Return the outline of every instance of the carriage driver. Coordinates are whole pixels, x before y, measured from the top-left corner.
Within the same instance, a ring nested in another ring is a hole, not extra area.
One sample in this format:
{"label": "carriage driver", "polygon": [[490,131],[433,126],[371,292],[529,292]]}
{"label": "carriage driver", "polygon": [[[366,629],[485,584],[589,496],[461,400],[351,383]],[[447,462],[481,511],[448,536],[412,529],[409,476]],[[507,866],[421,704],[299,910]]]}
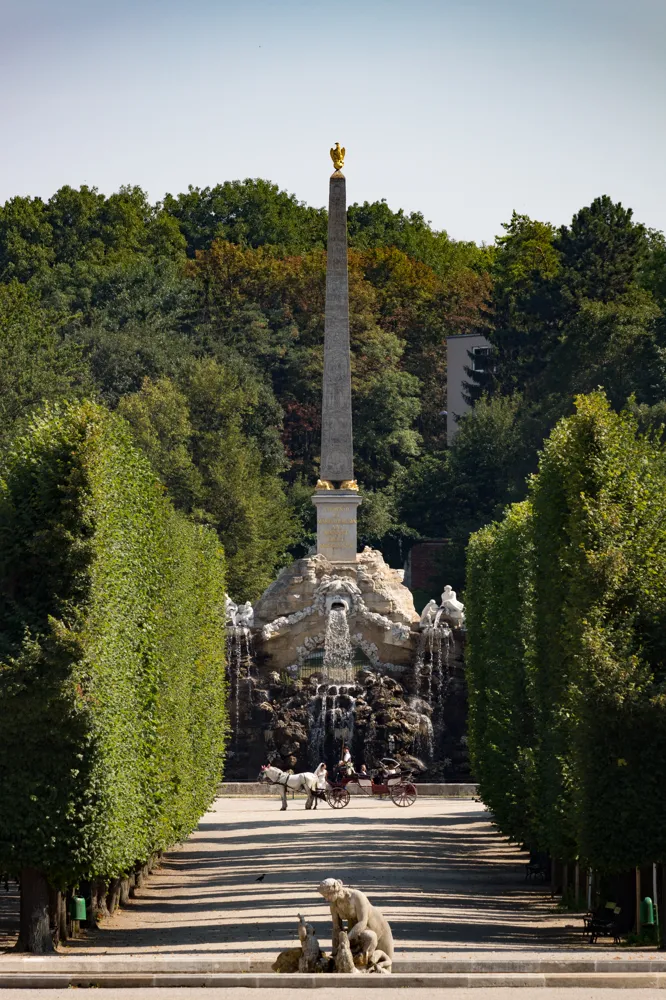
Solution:
{"label": "carriage driver", "polygon": [[348,745],[343,745],[342,756],[338,766],[341,772],[342,773],[346,772],[347,775],[351,775],[354,771],[351,755]]}

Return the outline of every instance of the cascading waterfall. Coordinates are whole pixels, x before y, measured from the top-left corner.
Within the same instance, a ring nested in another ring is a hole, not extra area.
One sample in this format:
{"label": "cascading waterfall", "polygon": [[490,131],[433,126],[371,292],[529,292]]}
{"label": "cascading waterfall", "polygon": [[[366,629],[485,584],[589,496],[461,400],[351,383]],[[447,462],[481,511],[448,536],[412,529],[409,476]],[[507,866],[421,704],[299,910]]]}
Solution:
{"label": "cascading waterfall", "polygon": [[233,625],[227,627],[227,667],[230,686],[233,693],[234,709],[234,725],[233,729],[234,743],[238,743],[240,723],[240,694],[243,665],[245,664],[247,687],[247,701],[249,706],[251,699],[252,680],[251,669],[253,661],[253,648],[251,630],[244,626]]}
{"label": "cascading waterfall", "polygon": [[[308,706],[309,732],[309,749],[310,763],[313,768],[324,760],[326,736],[326,727],[328,715],[328,689],[326,685],[321,685],[317,693]],[[318,702],[319,712],[316,712]]]}
{"label": "cascading waterfall", "polygon": [[345,740],[349,746],[352,744],[354,733],[356,696],[352,693],[354,689],[341,688],[339,698],[348,701],[346,707],[340,707],[340,722],[341,738]]}
{"label": "cascading waterfall", "polygon": [[449,681],[448,661],[451,638],[451,630],[445,625],[439,625],[439,615],[434,624],[424,628],[420,635],[414,664],[414,688],[417,698],[422,698],[433,708],[433,716],[422,714],[420,729],[415,738],[415,753],[417,744],[422,753],[427,753],[432,758],[437,734],[441,735],[446,694]]}
{"label": "cascading waterfall", "polygon": [[251,630],[245,627],[241,629],[241,635],[240,639],[241,651],[244,642],[245,648],[245,652],[247,667],[247,697],[248,707],[251,703],[252,689],[252,675],[251,668],[254,662],[254,651]]}
{"label": "cascading waterfall", "polygon": [[413,753],[418,757],[432,758],[434,751],[434,730],[431,718],[429,712],[431,710],[429,704],[419,697],[412,697],[409,703],[412,710],[417,714],[419,722],[419,726],[414,736]]}
{"label": "cascading waterfall", "polygon": [[422,677],[424,669],[424,657],[426,637],[426,632],[422,631],[419,636],[415,661],[414,666],[414,689],[417,696],[420,696],[421,690]]}
{"label": "cascading waterfall", "polygon": [[324,645],[324,655],[323,668],[329,678],[338,681],[353,682],[353,654],[347,618],[347,610],[345,605],[341,607],[333,607],[328,611]]}
{"label": "cascading waterfall", "polygon": [[322,684],[317,688],[317,693],[311,700],[308,706],[309,734],[309,762],[313,768],[326,759],[327,752],[332,754],[338,759],[343,742],[351,745],[354,733],[356,695],[359,689]]}
{"label": "cascading waterfall", "polygon": [[419,752],[425,754],[429,760],[433,757],[434,749],[434,730],[432,722],[429,715],[422,713],[420,719],[420,728],[417,737],[417,741],[419,745]]}

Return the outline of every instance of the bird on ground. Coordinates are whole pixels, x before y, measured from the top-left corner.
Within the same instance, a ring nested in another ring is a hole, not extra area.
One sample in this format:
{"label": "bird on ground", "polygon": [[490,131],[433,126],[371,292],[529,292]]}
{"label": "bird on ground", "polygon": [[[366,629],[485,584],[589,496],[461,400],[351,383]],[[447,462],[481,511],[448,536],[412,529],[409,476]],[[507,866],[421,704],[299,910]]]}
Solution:
{"label": "bird on ground", "polygon": [[261,875],[254,880],[256,882],[261,882],[264,880],[266,873],[265,873]]}

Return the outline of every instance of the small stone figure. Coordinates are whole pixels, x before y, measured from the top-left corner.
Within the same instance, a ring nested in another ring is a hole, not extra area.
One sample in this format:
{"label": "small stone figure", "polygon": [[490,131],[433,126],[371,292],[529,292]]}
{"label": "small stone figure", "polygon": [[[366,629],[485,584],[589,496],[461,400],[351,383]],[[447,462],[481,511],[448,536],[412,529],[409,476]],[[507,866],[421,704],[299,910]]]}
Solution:
{"label": "small stone figure", "polygon": [[[318,887],[318,891],[329,903],[333,925],[332,932],[332,953],[337,962],[337,952],[346,920],[348,942],[357,964],[373,971],[390,972],[394,953],[394,947],[390,926],[381,912],[373,906],[363,892],[344,886],[340,880],[327,878]],[[375,958],[375,952],[381,952]]]}
{"label": "small stone figure", "polygon": [[249,601],[238,606],[237,611],[237,624],[241,627],[248,628],[252,628],[254,619],[254,613],[252,605]]}
{"label": "small stone figure", "polygon": [[324,971],[324,964],[325,960],[322,955],[321,949],[312,924],[306,922],[302,916],[298,914],[299,922],[298,929],[298,933],[301,944],[302,953],[298,963],[298,972],[319,972]]}
{"label": "small stone figure", "polygon": [[232,601],[229,595],[225,595],[225,611],[226,623],[228,627],[251,628],[253,625],[254,613],[252,605],[249,601],[239,605]]}
{"label": "small stone figure", "polygon": [[431,599],[425,606],[421,615],[420,624],[421,629],[432,627],[434,624],[436,614],[438,610],[438,606],[435,600]]}
{"label": "small stone figure", "polygon": [[299,971],[299,965],[302,954],[302,948],[291,948],[280,952],[275,961],[271,967],[274,972],[281,973],[294,973]]}
{"label": "small stone figure", "polygon": [[331,963],[328,957],[322,952],[312,924],[308,922],[298,913],[298,934],[300,942],[300,947],[287,949],[279,954],[271,967],[274,972],[282,973],[305,972],[315,973],[326,972],[330,970]]}
{"label": "small stone figure", "polygon": [[226,621],[227,626],[235,627],[237,624],[237,618],[238,606],[232,601],[228,595],[225,595]]}
{"label": "small stone figure", "polygon": [[339,930],[338,937],[337,948],[335,952],[335,971],[339,973],[358,973],[352,953],[347,932],[343,930]]}

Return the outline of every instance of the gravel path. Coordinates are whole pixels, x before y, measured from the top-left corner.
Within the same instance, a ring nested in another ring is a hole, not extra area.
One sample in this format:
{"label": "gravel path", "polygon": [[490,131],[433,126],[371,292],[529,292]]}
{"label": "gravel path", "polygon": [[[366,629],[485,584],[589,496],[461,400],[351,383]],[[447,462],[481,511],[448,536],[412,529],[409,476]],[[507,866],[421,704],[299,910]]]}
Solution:
{"label": "gravel path", "polygon": [[280,812],[277,800],[220,798],[183,847],[171,852],[128,907],[118,913],[99,931],[67,945],[69,954],[233,953],[269,958],[296,943],[296,913],[302,913],[315,923],[324,947],[331,921],[326,906],[314,889],[320,880],[331,875],[366,891],[391,921],[400,957],[437,958],[472,952],[487,958],[499,950],[503,955],[581,946],[580,932],[569,929],[581,919],[556,913],[545,888],[524,883],[525,856],[495,835],[483,806],[470,800],[420,799],[412,808],[400,809],[388,801],[354,799],[345,810],[333,810],[323,803],[317,811],[305,812],[303,799],[290,802],[288,812]]}

